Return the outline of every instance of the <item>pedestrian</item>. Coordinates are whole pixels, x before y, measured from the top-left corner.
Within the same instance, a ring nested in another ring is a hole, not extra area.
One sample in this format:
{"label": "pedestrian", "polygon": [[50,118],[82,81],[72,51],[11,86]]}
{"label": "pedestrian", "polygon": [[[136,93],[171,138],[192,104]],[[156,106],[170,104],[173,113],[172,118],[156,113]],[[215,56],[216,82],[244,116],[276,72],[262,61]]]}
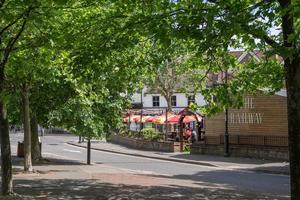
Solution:
{"label": "pedestrian", "polygon": [[192,131],[192,135],[191,140],[193,144],[195,142],[198,141],[198,136],[196,130],[194,130]]}
{"label": "pedestrian", "polygon": [[41,128],[41,136],[44,136],[44,132],[45,130],[42,126]]}

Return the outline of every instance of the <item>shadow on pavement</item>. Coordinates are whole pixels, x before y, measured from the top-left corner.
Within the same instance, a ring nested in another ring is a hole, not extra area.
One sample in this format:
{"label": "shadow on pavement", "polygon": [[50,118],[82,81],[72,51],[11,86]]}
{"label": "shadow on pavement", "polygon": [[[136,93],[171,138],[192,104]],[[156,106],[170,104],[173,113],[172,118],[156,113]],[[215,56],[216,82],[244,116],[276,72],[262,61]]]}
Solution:
{"label": "shadow on pavement", "polygon": [[15,186],[15,190],[18,194],[25,195],[29,195],[35,197],[35,199],[63,200],[84,199],[95,200],[108,199],[112,200],[121,199],[153,199],[157,200],[166,199],[182,199],[186,200],[205,199],[229,199],[233,200],[244,199],[274,199],[274,197],[269,197],[262,195],[257,195],[241,193],[237,191],[225,189],[209,188],[202,188],[182,186],[175,186],[171,185],[167,186],[151,186],[129,185],[107,183],[99,182],[96,180],[86,180],[78,179],[74,180],[66,179],[53,180],[49,179],[42,179],[38,180],[17,180],[14,182]]}
{"label": "shadow on pavement", "polygon": [[177,155],[173,155],[169,157],[191,160],[197,161],[216,162],[220,162],[242,164],[250,164],[248,165],[255,164],[276,163],[278,163],[278,161],[266,160],[255,159],[247,158],[229,157],[225,157],[216,155],[210,156],[212,155],[191,154],[181,154]]}
{"label": "shadow on pavement", "polygon": [[[60,159],[44,157],[43,160],[39,161],[33,163],[33,167],[36,166],[53,165],[87,165],[83,162],[82,162],[74,160],[70,160]],[[15,166],[23,166],[24,159],[16,156],[12,156],[12,165]],[[0,159],[0,163],[1,165],[1,161]]]}
{"label": "shadow on pavement", "polygon": [[[290,181],[288,176],[282,176],[280,182],[278,182],[278,177],[271,175],[267,174],[263,176],[253,176],[253,173],[249,172],[239,171],[233,171],[223,170],[215,170],[213,171],[203,171],[195,173],[190,175],[184,174],[175,175],[171,176],[157,175],[145,175],[147,176],[159,178],[165,178],[174,179],[174,181],[179,179],[184,180],[190,180],[194,181],[194,183],[199,185],[200,187],[204,182],[210,184],[215,184],[237,191],[241,190],[242,187],[246,191],[253,191],[255,190],[248,186],[252,186],[251,185],[255,186],[256,194],[258,188],[261,194],[264,194],[268,196],[272,195],[272,199],[277,198],[288,199],[290,189],[289,185]],[[254,199],[259,199],[263,197],[266,198],[264,195],[257,195]],[[254,185],[258,184],[259,184],[259,187]]]}
{"label": "shadow on pavement", "polygon": [[289,175],[290,173],[290,171],[289,164],[287,164],[283,166],[262,166],[249,169],[249,170],[254,171],[265,173],[269,173],[271,172],[275,174],[280,174]]}

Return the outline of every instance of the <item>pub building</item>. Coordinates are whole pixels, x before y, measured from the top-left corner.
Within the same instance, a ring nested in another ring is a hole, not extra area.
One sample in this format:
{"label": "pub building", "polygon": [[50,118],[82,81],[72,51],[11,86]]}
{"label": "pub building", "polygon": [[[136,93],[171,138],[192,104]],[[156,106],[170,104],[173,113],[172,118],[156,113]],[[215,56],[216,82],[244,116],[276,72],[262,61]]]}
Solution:
{"label": "pub building", "polygon": [[[239,109],[228,109],[228,118],[229,152],[230,156],[248,157],[281,160],[288,160],[288,133],[287,110],[287,100],[286,89],[283,89],[273,95],[267,95],[245,96],[243,107]],[[225,112],[206,119],[204,128],[205,134],[205,140],[193,144],[191,148],[191,153],[198,154],[211,154],[224,155],[225,151],[224,143],[225,133]],[[245,63],[253,59],[258,62],[266,58],[264,56],[260,51],[249,52],[241,51],[229,52],[236,57],[240,63]],[[219,82],[223,82],[226,74],[229,80],[232,76],[223,72],[216,74],[209,74],[209,82],[207,83],[208,87],[212,87]],[[278,56],[275,56],[270,59],[275,59],[282,63],[282,58]]]}
{"label": "pub building", "polygon": [[[230,156],[245,157],[278,160],[288,160],[288,133],[287,110],[287,105],[286,90],[282,89],[281,91],[273,95],[266,95],[248,96],[244,97],[244,106],[239,109],[228,109],[228,123],[229,145],[229,152]],[[204,127],[205,135],[204,141],[200,141],[193,144],[191,148],[191,154],[198,154],[224,155],[225,113],[221,113],[211,117],[206,118]]]}

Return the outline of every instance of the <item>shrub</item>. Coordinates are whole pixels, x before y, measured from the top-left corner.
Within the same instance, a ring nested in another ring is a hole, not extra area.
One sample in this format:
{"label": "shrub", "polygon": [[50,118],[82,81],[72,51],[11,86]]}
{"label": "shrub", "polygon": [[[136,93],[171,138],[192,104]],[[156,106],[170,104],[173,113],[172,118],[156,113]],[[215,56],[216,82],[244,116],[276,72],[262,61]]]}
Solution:
{"label": "shrub", "polygon": [[147,140],[153,141],[157,141],[161,139],[161,137],[159,133],[157,132],[156,131],[154,128],[145,128],[143,129],[142,129],[141,133],[143,138]]}
{"label": "shrub", "polygon": [[128,136],[129,135],[129,131],[126,129],[120,129],[118,134],[121,136]]}
{"label": "shrub", "polygon": [[190,153],[191,149],[190,145],[185,145],[184,150],[185,151],[183,152]]}

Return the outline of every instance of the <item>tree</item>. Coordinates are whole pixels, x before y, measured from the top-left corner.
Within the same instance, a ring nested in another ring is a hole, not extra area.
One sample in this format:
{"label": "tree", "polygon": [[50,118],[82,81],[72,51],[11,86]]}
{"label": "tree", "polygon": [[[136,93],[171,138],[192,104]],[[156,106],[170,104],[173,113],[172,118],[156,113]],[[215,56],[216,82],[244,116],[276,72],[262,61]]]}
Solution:
{"label": "tree", "polygon": [[[40,31],[45,33],[50,32],[49,26],[43,30],[42,26],[49,18],[51,15],[55,20],[51,23],[55,22],[59,23],[56,18],[62,12],[60,11],[77,9],[88,6],[87,2],[76,2],[77,7],[73,6],[74,1],[68,1],[68,3],[64,1],[56,1],[34,0],[16,2],[9,0],[1,0],[0,3],[1,20],[0,25],[0,97],[1,95],[0,106],[1,148],[1,156],[2,160],[1,164],[2,178],[2,195],[8,195],[13,193],[12,186],[12,172],[11,157],[9,136],[7,116],[5,107],[8,103],[5,98],[4,91],[6,82],[5,79],[5,71],[11,56],[15,51],[29,47],[32,48],[43,45],[42,41],[34,40],[38,43],[34,43],[30,40],[25,40],[29,43],[24,43],[22,35],[27,30],[29,31],[33,29],[26,29],[34,27]],[[46,38],[49,35],[43,34],[41,38]],[[25,140],[30,143],[29,139]],[[24,87],[25,90],[28,87]],[[27,112],[30,109],[26,109]],[[25,99],[27,98],[25,94]]]}
{"label": "tree", "polygon": [[21,8],[19,10],[15,10],[7,15],[5,1],[0,1],[0,8],[3,15],[2,18],[0,26],[0,45],[1,49],[0,68],[0,92],[1,96],[0,103],[0,114],[1,148],[1,156],[2,160],[1,164],[2,178],[2,195],[8,195],[13,193],[12,182],[12,169],[11,156],[9,135],[8,126],[8,120],[2,93],[3,93],[5,82],[5,78],[4,71],[10,55],[16,43],[20,37],[24,30],[28,19],[32,10],[33,9],[31,5],[21,4]]}
{"label": "tree", "polygon": [[[291,198],[295,199],[300,196],[300,160],[298,156],[300,153],[300,147],[299,143],[300,139],[300,89],[299,85],[300,69],[299,63],[300,59],[299,49],[300,33],[299,18],[300,8],[299,1],[295,0],[289,0],[265,1],[261,0],[249,1],[235,1],[231,0],[225,1],[209,0],[207,1],[173,1],[149,2],[138,2],[134,5],[124,4],[125,5],[117,4],[119,8],[118,14],[122,13],[127,16],[128,20],[126,27],[132,27],[136,30],[138,29],[148,37],[159,38],[177,37],[182,38],[194,38],[199,46],[199,53],[206,53],[211,50],[217,49],[242,48],[250,50],[258,49],[264,52],[265,55],[280,55],[284,60],[285,77],[287,90],[288,110],[289,136],[290,169],[291,173]],[[279,29],[278,33],[273,29]]]}
{"label": "tree", "polygon": [[[63,102],[62,106],[52,110],[50,113],[50,121],[52,125],[62,127],[73,133],[86,138],[90,141],[93,138],[102,138],[108,133],[122,125],[121,117],[123,109],[128,105],[129,101],[124,94],[133,92],[135,84],[138,80],[139,71],[142,67],[138,66],[143,57],[136,49],[139,39],[138,35],[132,35],[114,31],[113,30],[118,29],[125,21],[121,18],[117,18],[108,20],[110,8],[100,7],[87,8],[79,10],[66,21],[65,27],[72,25],[73,29],[66,34],[64,38],[58,44],[65,53],[65,62],[61,63],[60,70],[64,80],[69,83],[74,95],[70,98]],[[90,164],[89,155],[86,163]]]}
{"label": "tree", "polygon": [[193,81],[195,77],[194,75],[199,72],[195,69],[191,69],[191,62],[195,56],[194,52],[196,48],[192,48],[190,44],[186,41],[178,41],[172,40],[168,42],[153,42],[152,46],[146,56],[147,59],[146,63],[148,64],[145,76],[144,84],[146,85],[149,90],[153,90],[159,93],[166,99],[167,103],[167,110],[172,111],[171,97],[177,92],[185,92],[189,93],[194,92],[196,88],[194,86]]}

